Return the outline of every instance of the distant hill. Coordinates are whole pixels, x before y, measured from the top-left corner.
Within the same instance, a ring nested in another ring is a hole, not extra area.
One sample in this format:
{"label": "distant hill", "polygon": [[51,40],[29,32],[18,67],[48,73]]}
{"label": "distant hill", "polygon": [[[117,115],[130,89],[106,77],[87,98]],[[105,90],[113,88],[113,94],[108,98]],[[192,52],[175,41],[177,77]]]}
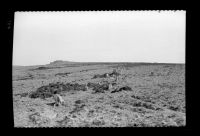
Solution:
{"label": "distant hill", "polygon": [[49,63],[52,64],[57,64],[66,63],[64,64],[71,63],[69,64],[73,63],[77,63],[78,62],[69,61],[57,60]]}
{"label": "distant hill", "polygon": [[79,62],[69,61],[57,60],[55,61],[49,63],[49,64],[28,66],[13,65],[13,68],[17,68],[30,67],[57,67],[70,66],[74,65],[73,66],[77,65],[75,66],[84,65],[82,66],[87,65],[118,65],[131,67],[133,66],[148,65],[186,65],[183,63],[159,63],[153,62],[155,63],[145,62]]}
{"label": "distant hill", "polygon": [[68,61],[58,60],[51,62],[45,66],[56,66],[69,65],[67,64],[71,65],[69,64],[75,64],[79,62]]}

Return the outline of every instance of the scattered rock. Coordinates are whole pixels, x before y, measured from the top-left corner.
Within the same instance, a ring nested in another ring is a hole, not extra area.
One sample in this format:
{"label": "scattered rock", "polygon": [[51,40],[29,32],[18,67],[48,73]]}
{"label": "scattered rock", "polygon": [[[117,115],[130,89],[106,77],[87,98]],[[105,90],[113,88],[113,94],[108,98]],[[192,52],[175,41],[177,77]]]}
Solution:
{"label": "scattered rock", "polygon": [[18,95],[22,97],[24,97],[28,96],[28,93],[21,93],[19,94],[15,94],[15,96],[19,96]]}
{"label": "scattered rock", "polygon": [[180,110],[179,107],[175,106],[170,106],[169,109],[175,111],[179,111]]}
{"label": "scattered rock", "polygon": [[84,101],[82,100],[79,100],[75,101],[76,106],[78,104],[84,103]]}
{"label": "scattered rock", "polygon": [[35,112],[37,113],[34,113],[30,115],[29,116],[29,121],[35,125],[39,127],[44,126],[44,125],[49,123],[49,122],[48,118],[43,117],[39,114],[41,113]]}
{"label": "scattered rock", "polygon": [[50,68],[47,67],[39,67],[34,70],[45,70]]}
{"label": "scattered rock", "polygon": [[65,105],[65,101],[64,100],[59,94],[55,94],[54,96],[53,94],[53,98],[55,101],[55,105],[59,105],[57,106],[61,105]]}
{"label": "scattered rock", "polygon": [[57,125],[58,123],[57,127],[70,127],[69,123],[72,122],[72,119],[68,118],[70,117],[65,116],[63,120],[57,121]]}
{"label": "scattered rock", "polygon": [[109,84],[107,83],[106,83],[99,85],[98,83],[95,87],[94,85],[93,91],[94,89],[94,93],[104,93],[104,91],[108,91],[109,89]]}
{"label": "scattered rock", "polygon": [[122,91],[132,91],[132,88],[128,86],[122,86],[124,87],[119,87],[112,91],[111,93],[114,93]]}
{"label": "scattered rock", "polygon": [[102,126],[105,125],[105,121],[104,120],[100,120],[96,119],[94,121],[93,119],[92,125],[98,126]]}
{"label": "scattered rock", "polygon": [[91,79],[99,78],[103,78],[112,77],[116,77],[120,75],[120,73],[119,73],[114,69],[112,73],[106,73],[101,75],[99,74],[93,75],[95,76]]}
{"label": "scattered rock", "polygon": [[69,113],[71,114],[79,112],[82,110],[84,110],[82,109],[86,106],[84,102],[85,101],[80,100],[76,100],[78,101],[75,101],[75,106],[74,104],[75,108],[70,112]]}
{"label": "scattered rock", "polygon": [[69,73],[58,73],[54,75],[57,76],[63,76],[61,77],[67,76],[72,73],[67,72]]}

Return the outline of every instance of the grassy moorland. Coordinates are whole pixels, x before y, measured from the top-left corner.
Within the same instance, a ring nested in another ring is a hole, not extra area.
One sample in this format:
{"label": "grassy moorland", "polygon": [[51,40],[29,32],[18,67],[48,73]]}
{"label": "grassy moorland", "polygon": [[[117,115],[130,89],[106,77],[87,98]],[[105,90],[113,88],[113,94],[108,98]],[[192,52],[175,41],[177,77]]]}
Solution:
{"label": "grassy moorland", "polygon": [[[186,125],[185,104],[185,64],[151,63],[80,63],[56,61],[46,65],[34,66],[13,66],[13,93],[14,121],[15,127],[177,127]],[[53,93],[59,93],[65,101],[65,105],[53,106],[54,102],[52,98]],[[114,69],[122,70],[121,72],[113,73]],[[117,81],[112,77],[116,75],[120,78]],[[108,84],[113,84],[111,89]],[[88,89],[85,88],[87,84]]]}

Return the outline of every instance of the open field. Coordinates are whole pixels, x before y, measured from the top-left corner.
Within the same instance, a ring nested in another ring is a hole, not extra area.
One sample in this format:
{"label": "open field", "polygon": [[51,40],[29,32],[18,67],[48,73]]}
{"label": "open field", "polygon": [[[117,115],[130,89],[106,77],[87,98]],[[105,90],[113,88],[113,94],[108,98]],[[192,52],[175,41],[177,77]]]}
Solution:
{"label": "open field", "polygon": [[[173,127],[186,126],[185,89],[185,64],[139,63],[70,63],[58,61],[42,66],[13,66],[13,99],[14,121],[15,127]],[[66,104],[55,106],[54,103],[53,94],[60,94],[64,100]],[[116,69],[121,72],[112,72]],[[118,80],[114,79],[117,75]],[[111,83],[112,87],[108,87]]]}

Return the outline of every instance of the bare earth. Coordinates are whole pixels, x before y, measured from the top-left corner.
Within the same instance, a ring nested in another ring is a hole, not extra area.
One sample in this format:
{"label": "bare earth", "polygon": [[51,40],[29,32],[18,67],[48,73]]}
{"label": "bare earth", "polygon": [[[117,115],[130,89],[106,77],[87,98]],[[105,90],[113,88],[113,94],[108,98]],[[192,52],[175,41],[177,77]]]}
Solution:
{"label": "bare earth", "polygon": [[[13,99],[14,123],[15,127],[173,127],[186,126],[185,103],[185,64],[158,64],[128,63],[72,63],[56,62],[43,66],[29,66],[25,67],[21,66],[13,66]],[[66,104],[58,106],[54,106],[54,101],[50,94],[45,94],[41,93],[37,96],[31,97],[31,95],[41,87],[48,88],[58,85],[57,90],[64,100]],[[59,86],[69,84],[84,85],[89,83],[94,85],[87,90],[81,88],[77,89],[71,89],[67,88],[59,90]],[[96,75],[103,75],[106,73],[112,73],[115,68],[121,69],[120,78],[116,83],[112,77],[99,77]],[[107,83],[114,83],[112,88],[100,90],[97,85],[98,82],[107,85]],[[124,86],[129,86],[130,90],[123,89]],[[95,86],[97,90],[94,89]]]}

